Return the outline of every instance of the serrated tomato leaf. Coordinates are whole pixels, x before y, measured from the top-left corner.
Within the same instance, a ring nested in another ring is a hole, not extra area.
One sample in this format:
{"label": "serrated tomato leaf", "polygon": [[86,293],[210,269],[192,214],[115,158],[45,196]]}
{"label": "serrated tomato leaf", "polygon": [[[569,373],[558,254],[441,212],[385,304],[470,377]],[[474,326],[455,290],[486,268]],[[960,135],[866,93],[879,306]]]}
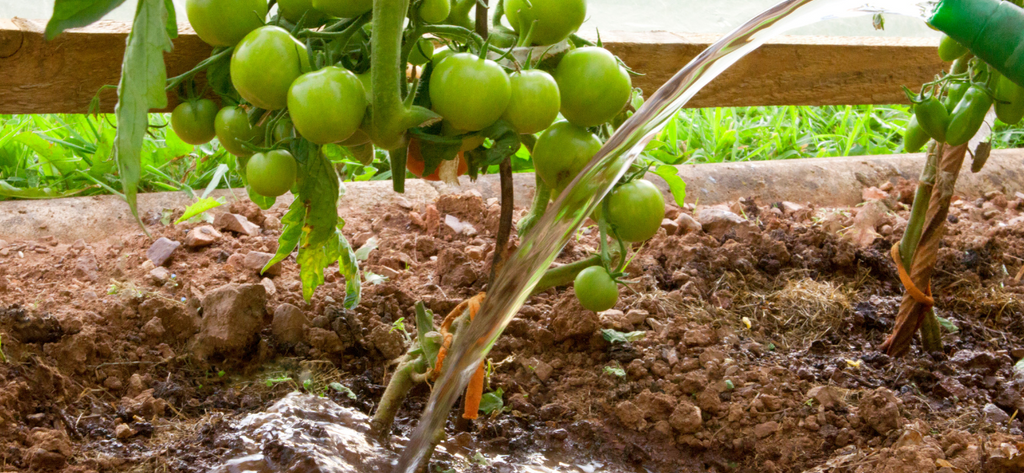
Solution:
{"label": "serrated tomato leaf", "polygon": [[176,225],[186,221],[194,217],[212,209],[220,206],[225,203],[224,198],[220,198],[216,199],[207,197],[200,199],[196,202],[186,207],[184,214],[180,218],[175,221]]}
{"label": "serrated tomato leaf", "polygon": [[53,14],[47,24],[45,31],[45,38],[50,41],[67,29],[86,26],[99,20],[108,13],[122,4],[126,0],[55,0]]}
{"label": "serrated tomato leaf", "polygon": [[162,53],[171,51],[172,45],[166,30],[167,13],[164,0],[139,0],[131,33],[128,38],[122,68],[122,73],[118,87],[118,102],[115,108],[118,126],[114,147],[114,154],[122,183],[124,195],[140,227],[145,228],[138,214],[137,203],[137,189],[141,174],[141,152],[148,127],[148,111],[153,108],[163,108],[167,106],[166,83],[166,70]]}

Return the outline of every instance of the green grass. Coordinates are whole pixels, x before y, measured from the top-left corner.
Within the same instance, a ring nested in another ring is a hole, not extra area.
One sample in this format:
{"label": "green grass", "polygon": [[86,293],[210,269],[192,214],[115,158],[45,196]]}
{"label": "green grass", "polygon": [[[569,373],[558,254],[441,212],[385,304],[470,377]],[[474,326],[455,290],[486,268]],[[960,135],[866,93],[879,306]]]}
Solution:
{"label": "green grass", "polygon": [[[666,163],[685,164],[902,153],[902,131],[909,117],[908,106],[870,106],[801,106],[692,109],[682,111],[648,147],[648,153]],[[116,193],[121,189],[110,153],[115,130],[113,115],[0,115],[0,199],[24,198],[33,199]],[[215,144],[194,147],[181,141],[167,125],[168,114],[152,114],[150,131],[143,152],[143,173],[139,192],[187,191],[204,188],[216,178],[220,187],[243,187],[235,160]],[[347,180],[383,179],[390,176],[385,162],[377,168],[359,165],[337,146],[325,151]],[[1024,147],[1024,127],[997,123],[993,144],[995,148]],[[229,168],[222,181],[216,168],[223,163]],[[517,162],[516,170],[530,170],[529,162]]]}

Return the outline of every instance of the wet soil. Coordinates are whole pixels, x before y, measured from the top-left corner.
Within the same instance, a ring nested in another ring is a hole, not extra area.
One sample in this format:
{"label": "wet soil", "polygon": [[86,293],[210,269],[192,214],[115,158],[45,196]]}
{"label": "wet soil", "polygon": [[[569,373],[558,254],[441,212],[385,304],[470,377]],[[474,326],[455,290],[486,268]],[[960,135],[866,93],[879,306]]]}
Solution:
{"label": "wet soil", "polygon": [[[1024,409],[1024,372],[1013,368],[1024,355],[1024,225],[1021,197],[990,193],[984,200],[954,202],[933,285],[943,329],[944,352],[922,353],[917,347],[904,359],[890,359],[876,350],[891,328],[903,292],[888,251],[903,230],[914,186],[904,182],[865,191],[866,203],[855,208],[832,209],[745,199],[722,207],[668,208],[665,228],[638,250],[627,270],[632,281],[613,310],[597,314],[579,307],[570,288],[551,289],[531,297],[489,355],[494,367],[486,391],[503,390],[504,408],[466,424],[451,414],[444,453],[437,455],[430,471],[526,471],[540,456],[558,471],[829,472],[1024,472],[1024,448],[1019,410]],[[440,319],[460,302],[486,289],[499,205],[472,194],[454,194],[425,205],[399,204],[347,214],[344,232],[355,247],[377,245],[361,266],[373,274],[358,308],[345,310],[344,280],[333,273],[309,303],[303,300],[294,256],[267,278],[258,274],[262,254],[276,252],[281,213],[238,201],[230,209],[260,228],[205,232],[209,246],[175,248],[163,267],[152,264],[152,241],[138,231],[91,243],[53,239],[0,242],[0,471],[233,471],[225,462],[258,453],[275,462],[259,470],[337,471],[319,462],[288,463],[298,449],[272,443],[256,444],[246,429],[283,411],[273,405],[295,391],[321,396],[317,409],[352,420],[372,413],[408,340],[398,325],[415,334],[413,305],[420,300]],[[396,440],[411,431],[430,392],[425,384],[414,389],[395,423]],[[597,250],[596,228],[586,228],[562,252],[560,264],[582,259]],[[165,225],[153,214],[148,221],[153,236],[181,242],[201,224]],[[289,426],[310,439],[335,434],[300,414]],[[640,336],[631,342],[608,342],[602,329]]]}

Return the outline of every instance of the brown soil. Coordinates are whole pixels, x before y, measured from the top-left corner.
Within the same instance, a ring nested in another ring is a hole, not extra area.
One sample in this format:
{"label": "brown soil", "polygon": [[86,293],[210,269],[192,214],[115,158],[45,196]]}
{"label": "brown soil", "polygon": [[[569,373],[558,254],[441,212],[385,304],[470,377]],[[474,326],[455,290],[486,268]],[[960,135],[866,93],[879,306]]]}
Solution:
{"label": "brown soil", "polygon": [[[504,389],[506,410],[473,422],[465,433],[448,428],[451,445],[519,458],[539,452],[558,458],[602,462],[605,471],[898,472],[1024,472],[1024,454],[1018,410],[1023,408],[1024,373],[1014,372],[1014,363],[1024,357],[1024,286],[1019,282],[1024,255],[1024,226],[1020,200],[995,193],[977,202],[955,201],[934,284],[938,314],[957,328],[944,334],[945,353],[913,353],[895,361],[875,351],[891,328],[902,292],[888,249],[903,231],[912,186],[903,184],[865,194],[880,198],[854,209],[819,209],[744,200],[728,206],[746,222],[706,221],[704,229],[671,236],[665,230],[641,248],[627,270],[636,283],[625,289],[615,310],[599,314],[583,310],[565,287],[531,297],[489,356],[497,367],[488,387]],[[240,447],[229,421],[264,408],[296,389],[326,394],[335,402],[370,414],[406,341],[392,324],[403,317],[406,329],[415,334],[413,305],[421,299],[440,318],[464,299],[485,289],[499,208],[469,194],[444,196],[428,207],[401,204],[346,216],[345,233],[356,247],[376,237],[380,243],[362,267],[388,280],[365,288],[362,304],[353,311],[343,310],[344,282],[333,273],[308,305],[303,301],[294,258],[284,261],[281,273],[265,281],[245,262],[248,252],[275,252],[281,213],[235,202],[231,209],[263,227],[256,237],[226,231],[213,245],[199,249],[177,248],[163,275],[146,258],[151,241],[140,233],[115,235],[95,244],[59,240],[0,242],[0,335],[6,360],[0,360],[0,471],[206,471]],[[430,391],[423,385],[414,390],[394,427],[397,434],[410,433]],[[596,231],[586,231],[564,250],[559,262],[576,261],[596,250]],[[154,224],[149,229],[157,236],[181,242],[193,227]],[[645,332],[641,341],[609,344],[599,329]],[[249,317],[250,334],[240,322],[217,327],[209,315],[224,310]],[[474,468],[443,455],[436,470]],[[444,223],[447,215],[473,226],[458,233]],[[336,381],[355,392],[355,400],[326,387]],[[669,218],[702,213],[670,206]]]}

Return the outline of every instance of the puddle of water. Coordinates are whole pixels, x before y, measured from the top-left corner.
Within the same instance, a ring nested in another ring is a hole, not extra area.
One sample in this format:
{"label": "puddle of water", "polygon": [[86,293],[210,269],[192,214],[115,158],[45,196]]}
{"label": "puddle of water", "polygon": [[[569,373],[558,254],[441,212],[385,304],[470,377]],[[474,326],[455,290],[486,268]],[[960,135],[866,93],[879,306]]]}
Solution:
{"label": "puddle of water", "polygon": [[[391,471],[397,463],[398,453],[378,443],[370,433],[368,416],[354,409],[341,406],[329,399],[295,392],[286,396],[262,412],[250,414],[232,423],[231,427],[241,446],[229,455],[229,459],[211,470],[215,473],[264,473],[281,472],[324,473],[370,473]],[[436,458],[442,458],[458,472],[489,471],[508,473],[599,473],[617,471],[611,466],[599,461],[571,462],[539,451],[513,457],[505,452],[482,452],[478,455],[475,449],[443,444],[435,452]],[[395,438],[394,448],[403,449],[406,438]]]}

